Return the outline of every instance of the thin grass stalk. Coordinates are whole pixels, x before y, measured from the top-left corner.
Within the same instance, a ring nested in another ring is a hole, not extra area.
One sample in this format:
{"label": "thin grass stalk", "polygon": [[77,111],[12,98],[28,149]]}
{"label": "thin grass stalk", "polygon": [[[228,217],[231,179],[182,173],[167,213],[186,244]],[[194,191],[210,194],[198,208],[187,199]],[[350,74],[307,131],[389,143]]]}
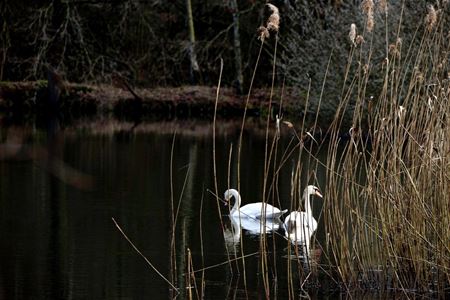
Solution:
{"label": "thin grass stalk", "polygon": [[320,93],[319,100],[314,121],[312,136],[314,136],[316,132],[317,124],[320,110],[322,102],[324,92],[325,88],[326,79],[328,75],[329,70],[331,61],[331,56],[332,58],[333,53],[330,53],[324,76],[322,83],[321,91]]}
{"label": "thin grass stalk", "polygon": [[[200,240],[201,260],[201,264],[202,270],[205,266],[204,255],[203,232],[203,208],[204,198],[204,194],[202,191],[202,194],[199,211],[199,232]],[[205,284],[206,286],[205,277],[205,271],[203,270],[201,276],[201,286],[200,295],[201,295],[200,299],[204,299],[205,295]]]}
{"label": "thin grass stalk", "polygon": [[[273,93],[275,81],[276,67],[277,50],[278,40],[278,35],[276,32],[275,37],[275,43],[273,60],[272,79],[269,100],[269,104],[267,116],[265,137],[264,168],[263,184],[262,199],[262,203],[267,203],[268,201],[267,186],[268,176],[270,165],[270,158],[268,158],[269,129],[270,120],[271,114]],[[266,297],[270,297],[270,291],[268,279],[267,256],[266,258],[267,246],[265,235],[266,231],[265,216],[266,212],[263,205],[261,213],[262,215],[261,230],[262,234],[260,236],[260,246],[262,250],[262,268],[263,272],[262,273],[264,285],[266,292]]]}
{"label": "thin grass stalk", "polygon": [[240,166],[241,158],[242,140],[245,123],[248,107],[249,100],[250,98],[253,85],[256,74],[257,69],[261,55],[264,43],[264,40],[261,40],[261,42],[254,69],[252,75],[247,95],[245,104],[244,109],[241,126],[239,137],[238,149],[237,157],[238,155],[237,164],[237,172],[238,182],[237,187],[238,185],[238,190],[240,190]]}
{"label": "thin grass stalk", "polygon": [[122,229],[113,217],[112,220],[116,227],[122,235],[128,242],[132,247],[145,261],[158,275],[160,277],[167,283],[168,283],[171,288],[177,293],[174,298],[180,294],[178,288],[174,286],[173,282],[169,281],[162,273],[158,271],[156,267],[151,263],[147,257],[142,254],[142,253],[129,238]]}
{"label": "thin grass stalk", "polygon": [[171,225],[170,254],[171,252],[170,259],[171,281],[176,284],[177,265],[176,258],[176,249],[175,234],[176,230],[175,223],[174,202],[174,198],[173,175],[173,157],[176,131],[173,136],[171,148],[170,161],[170,195]]}
{"label": "thin grass stalk", "polygon": [[[288,238],[286,241],[287,253],[287,269],[288,287],[289,299],[294,299],[295,295],[294,291],[293,276],[292,260],[291,258],[292,256],[291,243]],[[296,174],[294,169],[294,165],[292,166],[291,175],[291,189],[290,193],[291,203],[291,209],[290,209],[292,212],[294,205],[294,198],[296,193],[295,191],[297,186],[296,183]]]}
{"label": "thin grass stalk", "polygon": [[[216,96],[214,108],[213,121],[213,166],[214,186],[216,198],[217,210],[222,230],[224,229],[224,224],[220,208],[219,193],[218,189],[217,174],[216,151],[216,127],[217,109],[220,93],[221,83],[223,71],[223,59],[220,59],[220,69],[218,82],[216,92]],[[225,242],[225,248],[230,267],[230,271],[232,269],[229,250]]]}
{"label": "thin grass stalk", "polygon": [[[269,188],[269,195],[271,190],[273,191],[272,196],[275,204],[275,198],[276,200],[277,206],[282,209],[281,205],[280,196],[278,188],[279,184],[279,174],[277,169],[282,167],[277,165],[278,149],[278,145],[280,138],[280,119],[277,119],[277,126],[275,134],[273,141],[273,145],[275,145],[274,165],[273,170],[272,178],[272,182]],[[278,275],[277,266],[277,256],[275,240],[275,234],[272,237],[273,262],[275,280],[277,280],[277,273]],[[284,79],[283,81],[282,88],[280,98],[280,104],[278,113],[277,118],[281,118],[281,116],[283,105],[283,100],[285,84]]]}
{"label": "thin grass stalk", "polygon": [[[188,263],[187,266],[187,271],[186,278],[187,286],[186,288],[188,292],[188,299],[192,300],[193,299],[192,290],[193,287],[191,285],[192,280],[191,267],[192,260],[191,253],[189,248],[187,248],[187,258],[186,258]],[[194,281],[195,283],[195,280]]]}

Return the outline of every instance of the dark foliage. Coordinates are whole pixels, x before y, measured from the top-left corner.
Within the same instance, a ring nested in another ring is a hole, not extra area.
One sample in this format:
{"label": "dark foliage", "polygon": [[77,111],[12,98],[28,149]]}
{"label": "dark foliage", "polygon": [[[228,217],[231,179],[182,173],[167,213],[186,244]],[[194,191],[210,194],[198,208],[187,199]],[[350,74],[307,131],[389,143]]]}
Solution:
{"label": "dark foliage", "polygon": [[[29,1],[20,0],[16,1],[3,1],[0,5],[1,32],[0,41],[0,80],[16,81],[46,79],[46,66],[50,65],[71,82],[112,83],[111,75],[117,73],[126,78],[135,85],[148,87],[157,86],[177,86],[190,83],[189,40],[186,13],[186,2],[182,0],[160,1],[119,0],[111,1],[85,0],[49,0]],[[313,95],[319,93],[329,57],[333,53],[328,77],[333,85],[328,91],[337,95],[342,83],[343,63],[349,51],[348,30],[351,23],[356,23],[360,34],[363,29],[365,20],[361,10],[361,1],[311,1],[279,0],[271,2],[279,7],[281,16],[279,57],[276,63],[280,66],[276,79],[280,86],[283,79],[289,84],[306,90],[311,79]],[[204,1],[192,0],[196,40],[195,48],[200,69],[199,84],[213,85],[217,82],[220,58],[224,59],[223,84],[231,87],[235,81],[233,42],[233,19],[229,1],[216,0]],[[265,1],[259,0],[239,1],[240,32],[244,86],[248,82],[254,67],[259,45],[255,32],[266,18]],[[265,44],[265,51],[259,65],[255,85],[264,87],[271,82],[272,59],[274,40],[272,36]],[[416,12],[426,12],[426,3],[406,1],[403,22],[408,29],[402,39],[408,40],[408,33],[412,36],[423,15]],[[390,35],[396,31],[401,10],[401,2],[389,4]],[[384,59],[384,45],[373,45],[377,62]],[[378,12],[375,17],[376,25],[383,29],[384,16]],[[374,34],[380,36],[385,34],[384,30],[376,27]]]}

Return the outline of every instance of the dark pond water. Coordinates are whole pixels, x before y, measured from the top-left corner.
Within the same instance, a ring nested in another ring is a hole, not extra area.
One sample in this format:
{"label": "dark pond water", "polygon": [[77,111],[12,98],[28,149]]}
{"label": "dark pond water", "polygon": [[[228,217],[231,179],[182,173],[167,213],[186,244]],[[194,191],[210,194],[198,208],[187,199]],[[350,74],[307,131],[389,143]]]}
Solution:
{"label": "dark pond water", "polygon": [[[209,190],[214,191],[213,160],[213,144],[210,123],[165,123],[143,124],[130,131],[131,124],[108,123],[107,121],[63,129],[40,130],[31,126],[2,128],[1,132],[0,171],[0,299],[168,299],[171,295],[170,287],[144,260],[130,245],[114,225],[112,218],[116,220],[123,230],[156,269],[180,288],[182,299],[189,295],[185,285],[189,251],[192,256],[192,270],[220,264],[204,271],[205,299],[221,299],[264,298],[258,255],[251,255],[245,259],[245,285],[242,265],[237,269],[235,262],[229,266],[220,216],[224,219],[226,230],[230,228],[226,210],[220,204],[220,212],[215,198]],[[255,131],[246,130],[243,139],[240,189],[244,203],[260,201],[263,185],[265,136]],[[230,164],[230,186],[237,187],[237,158],[238,126],[222,124],[218,130],[216,150],[218,188],[220,197],[227,188],[230,147],[234,146]],[[270,254],[270,285],[272,298],[287,299],[287,243],[281,234],[269,235],[271,245],[276,244],[276,255]],[[291,174],[299,156],[294,152],[286,161],[278,179],[277,189],[282,208],[291,208]],[[326,172],[306,155],[302,159],[302,185],[313,183],[323,188]],[[237,245],[237,255],[255,253],[259,247],[259,239],[243,232],[243,245]],[[171,201],[172,197],[175,208],[180,207],[176,222],[175,243],[171,248]],[[320,199],[313,208],[315,217],[319,219],[318,241],[323,243],[324,237],[320,216],[322,203]],[[290,134],[284,134],[279,143],[279,155],[292,148]],[[318,288],[308,289],[312,298],[338,297]],[[176,270],[171,265],[171,252],[176,258]],[[325,152],[317,151],[317,158],[325,160]],[[202,273],[198,271],[196,284],[200,286]],[[299,287],[294,287],[297,295],[301,294]],[[171,173],[171,156],[173,144],[173,161]]]}

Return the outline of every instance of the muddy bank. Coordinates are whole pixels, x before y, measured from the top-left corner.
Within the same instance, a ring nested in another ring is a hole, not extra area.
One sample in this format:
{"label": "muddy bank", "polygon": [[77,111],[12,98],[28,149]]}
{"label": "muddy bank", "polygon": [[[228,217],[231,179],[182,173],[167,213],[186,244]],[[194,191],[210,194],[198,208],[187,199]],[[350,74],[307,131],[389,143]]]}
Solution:
{"label": "muddy bank", "polygon": [[[132,90],[106,85],[89,85],[65,83],[60,87],[58,109],[61,113],[76,118],[84,116],[101,115],[112,115],[121,119],[155,119],[194,118],[213,119],[216,95],[216,87],[192,86],[145,89],[136,88]],[[34,82],[6,82],[0,83],[0,111],[18,116],[26,116],[45,113],[48,109],[47,100],[50,96],[47,81],[36,81]],[[297,118],[302,117],[305,113],[305,96],[293,89],[287,89],[283,92],[278,88],[273,94],[270,114],[274,117],[281,110],[284,117]],[[239,95],[234,93],[233,89],[224,87],[220,91],[219,100],[217,104],[217,117],[222,118],[232,118],[242,116],[245,107],[246,95]],[[266,116],[269,112],[270,89],[255,89],[252,93],[250,98],[247,112],[248,116]],[[321,121],[325,124],[330,118],[333,112],[325,113],[321,109]],[[306,111],[307,116],[314,118],[316,113],[313,108]]]}

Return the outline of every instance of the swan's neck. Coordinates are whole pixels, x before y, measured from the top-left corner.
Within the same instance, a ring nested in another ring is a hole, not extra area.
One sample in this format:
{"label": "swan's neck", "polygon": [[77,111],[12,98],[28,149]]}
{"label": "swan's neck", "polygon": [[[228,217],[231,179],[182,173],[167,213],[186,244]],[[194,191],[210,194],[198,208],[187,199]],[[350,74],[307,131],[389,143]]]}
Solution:
{"label": "swan's neck", "polygon": [[310,203],[310,196],[311,194],[307,191],[309,190],[305,190],[304,193],[303,197],[305,202],[304,204],[305,208],[305,213],[309,216],[313,215],[312,214],[312,209]]}
{"label": "swan's neck", "polygon": [[232,194],[235,200],[233,207],[231,211],[231,214],[239,210],[241,202],[241,198],[239,194],[236,190],[231,190],[231,194]]}
{"label": "swan's neck", "polygon": [[233,236],[239,238],[240,236],[240,220],[236,220],[231,214],[230,219],[230,220],[232,227]]}

